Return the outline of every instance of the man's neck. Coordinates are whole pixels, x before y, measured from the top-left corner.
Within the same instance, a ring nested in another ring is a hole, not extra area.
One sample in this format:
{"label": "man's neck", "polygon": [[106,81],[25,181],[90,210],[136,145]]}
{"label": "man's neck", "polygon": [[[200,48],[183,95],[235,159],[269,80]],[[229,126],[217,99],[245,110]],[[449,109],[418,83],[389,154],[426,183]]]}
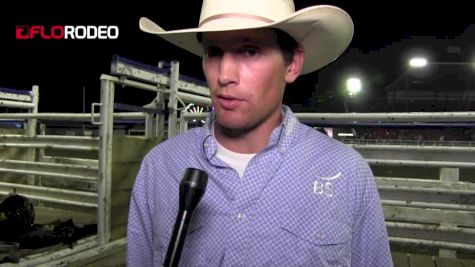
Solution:
{"label": "man's neck", "polygon": [[223,127],[217,123],[214,124],[214,133],[217,140],[220,144],[229,150],[239,153],[247,153],[245,154],[257,153],[264,149],[267,145],[269,141],[271,135],[274,129],[279,126],[283,118],[282,114],[279,114],[279,116],[275,118],[272,118],[265,122],[251,129],[239,130],[230,129]]}

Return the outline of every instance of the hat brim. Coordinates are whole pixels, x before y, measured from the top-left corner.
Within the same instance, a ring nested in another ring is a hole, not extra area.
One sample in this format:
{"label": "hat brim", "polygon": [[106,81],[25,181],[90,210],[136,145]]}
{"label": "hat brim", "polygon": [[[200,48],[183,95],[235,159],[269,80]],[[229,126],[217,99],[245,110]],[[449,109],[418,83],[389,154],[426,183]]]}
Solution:
{"label": "hat brim", "polygon": [[299,10],[290,16],[278,22],[261,24],[251,20],[247,23],[241,19],[226,19],[226,23],[217,23],[205,27],[184,29],[180,30],[166,31],[149,19],[144,17],[140,18],[139,25],[141,30],[148,33],[157,35],[181,48],[199,56],[203,55],[203,49],[197,38],[196,34],[202,32],[226,31],[237,30],[267,28],[275,28],[280,29],[288,33],[298,42],[303,46],[305,53],[305,60],[302,68],[301,75],[309,73],[319,69],[327,65],[339,57],[347,48],[350,43],[353,36],[354,28],[351,17],[343,10],[337,7],[329,5],[318,5]]}

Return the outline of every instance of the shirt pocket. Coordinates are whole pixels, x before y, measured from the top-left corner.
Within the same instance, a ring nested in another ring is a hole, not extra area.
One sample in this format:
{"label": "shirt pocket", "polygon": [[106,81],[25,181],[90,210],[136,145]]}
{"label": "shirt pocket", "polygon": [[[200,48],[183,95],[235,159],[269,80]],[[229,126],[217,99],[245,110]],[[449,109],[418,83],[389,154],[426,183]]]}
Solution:
{"label": "shirt pocket", "polygon": [[316,215],[308,216],[297,216],[290,219],[282,225],[281,229],[287,232],[289,243],[288,250],[294,258],[294,263],[298,263],[302,266],[350,266],[351,228],[349,224],[330,217],[320,217]]}

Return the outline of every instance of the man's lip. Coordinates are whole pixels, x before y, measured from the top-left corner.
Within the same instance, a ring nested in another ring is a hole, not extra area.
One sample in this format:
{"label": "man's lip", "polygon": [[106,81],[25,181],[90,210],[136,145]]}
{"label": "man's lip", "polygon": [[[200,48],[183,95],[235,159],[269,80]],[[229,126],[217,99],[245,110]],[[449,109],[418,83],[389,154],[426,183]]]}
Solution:
{"label": "man's lip", "polygon": [[233,96],[228,95],[224,95],[220,94],[222,95],[218,95],[218,99],[219,98],[226,100],[242,100],[238,98]]}
{"label": "man's lip", "polygon": [[218,95],[217,98],[218,102],[222,109],[227,110],[233,110],[237,108],[240,104],[242,100],[238,98],[232,96],[226,95]]}

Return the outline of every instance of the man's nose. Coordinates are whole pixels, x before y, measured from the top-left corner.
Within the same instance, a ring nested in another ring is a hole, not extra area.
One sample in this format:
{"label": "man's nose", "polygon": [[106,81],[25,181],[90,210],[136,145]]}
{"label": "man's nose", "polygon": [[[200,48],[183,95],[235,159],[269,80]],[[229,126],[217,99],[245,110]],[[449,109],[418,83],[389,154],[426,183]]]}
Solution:
{"label": "man's nose", "polygon": [[220,63],[219,72],[218,82],[223,86],[227,85],[231,83],[237,83],[239,78],[238,71],[238,61],[233,53],[225,52],[222,56]]}

